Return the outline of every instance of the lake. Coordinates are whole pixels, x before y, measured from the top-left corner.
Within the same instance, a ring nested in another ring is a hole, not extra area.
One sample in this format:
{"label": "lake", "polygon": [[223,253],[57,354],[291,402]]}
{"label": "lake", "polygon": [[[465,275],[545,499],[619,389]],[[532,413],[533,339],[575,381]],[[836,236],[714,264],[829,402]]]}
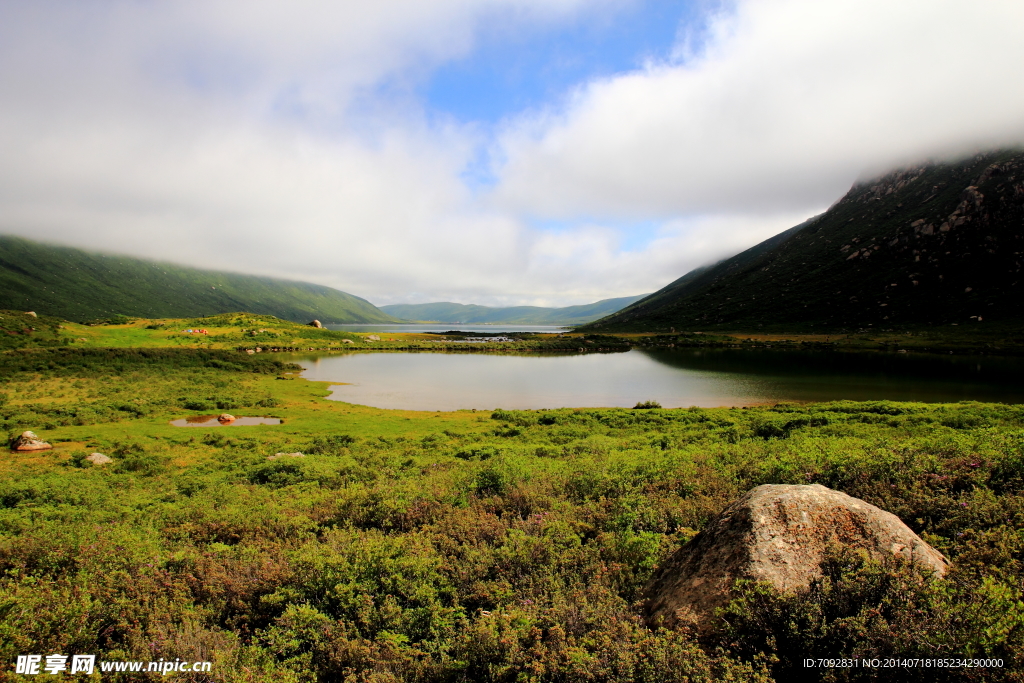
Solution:
{"label": "lake", "polygon": [[475,353],[384,353],[358,352],[328,356],[300,356],[297,361],[306,369],[301,376],[313,380],[349,383],[332,387],[331,399],[375,407],[417,410],[512,409],[577,407],[632,407],[639,401],[653,400],[665,407],[756,405],[763,403],[848,400],[886,400],[945,402],[968,400],[1024,404],[1024,359],[983,356],[947,356],[905,353],[866,353],[754,350],[633,349],[627,352],[553,355],[507,355]]}
{"label": "lake", "polygon": [[538,334],[547,333],[555,334],[568,331],[573,328],[562,326],[538,325],[469,324],[455,323],[447,323],[411,324],[328,324],[323,327],[332,330],[374,334],[383,333],[420,333],[458,331],[481,333],[497,333],[522,332]]}

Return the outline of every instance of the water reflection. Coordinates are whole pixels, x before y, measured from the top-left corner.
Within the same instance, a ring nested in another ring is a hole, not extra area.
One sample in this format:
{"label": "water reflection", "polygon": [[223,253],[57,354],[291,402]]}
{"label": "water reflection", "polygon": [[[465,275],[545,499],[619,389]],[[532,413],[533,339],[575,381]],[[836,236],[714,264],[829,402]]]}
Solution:
{"label": "water reflection", "polygon": [[1024,402],[1024,359],[983,356],[942,356],[934,354],[720,349],[710,350],[659,350],[639,351],[659,364],[682,371],[698,371],[740,375],[755,381],[762,395],[776,397],[780,400],[815,401],[847,399],[854,400],[894,400],[940,402],[971,400],[1016,403]]}
{"label": "water reflection", "polygon": [[331,399],[378,407],[420,410],[586,407],[631,407],[640,401],[654,400],[667,407],[742,405],[788,401],[863,400],[909,400],[943,402],[966,400],[1024,403],[1024,364],[1020,360],[988,357],[944,357],[907,354],[717,350],[633,350],[625,353],[556,355],[502,355],[435,353],[355,353],[325,357],[308,356],[301,359],[306,379],[349,383],[333,387]]}

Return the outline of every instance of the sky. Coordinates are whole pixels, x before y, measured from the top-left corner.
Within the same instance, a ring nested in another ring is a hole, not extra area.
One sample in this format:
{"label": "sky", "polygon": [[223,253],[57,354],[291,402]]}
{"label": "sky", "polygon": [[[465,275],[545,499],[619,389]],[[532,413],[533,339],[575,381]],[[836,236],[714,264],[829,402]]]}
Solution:
{"label": "sky", "polygon": [[902,165],[1024,143],[1024,39],[1024,4],[1016,0],[690,0],[293,0],[287,3],[258,0],[111,0],[97,4],[65,0],[0,0],[0,233],[207,268],[304,280],[335,287],[380,304],[444,301],[490,305],[572,305],[654,291],[700,265],[727,257],[827,209],[856,181]]}

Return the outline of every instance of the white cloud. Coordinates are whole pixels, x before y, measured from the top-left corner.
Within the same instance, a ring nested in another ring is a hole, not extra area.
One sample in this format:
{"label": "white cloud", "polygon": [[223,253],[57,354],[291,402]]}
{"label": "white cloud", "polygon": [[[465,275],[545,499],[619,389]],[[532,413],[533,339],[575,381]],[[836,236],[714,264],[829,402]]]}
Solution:
{"label": "white cloud", "polygon": [[551,215],[607,213],[623,216],[668,217],[694,212],[752,210],[772,212],[827,205],[862,171],[880,169],[925,155],[954,153],[978,147],[1024,141],[1024,90],[1014,86],[1024,57],[1024,4],[1013,2],[972,3],[946,0],[830,0],[745,0],[712,23],[704,52],[683,63],[655,64],[642,71],[587,84],[564,106],[512,124],[499,145],[505,160],[495,194],[501,206]]}
{"label": "white cloud", "polygon": [[[387,3],[186,1],[171,3],[41,1],[0,8],[0,231],[189,264],[302,279],[334,286],[381,303],[436,300],[564,305],[651,291],[698,265],[740,250],[806,218],[835,200],[858,173],[920,154],[1021,138],[1024,92],[1015,86],[1022,12],[1014,3],[769,0],[741,3],[713,23],[702,54],[585,85],[562,106],[515,119],[503,133],[494,156],[508,159],[491,194],[474,195],[459,175],[479,153],[480,130],[428,122],[411,86],[443,61],[468,55],[481,22],[502,22],[521,31],[630,0],[431,0],[394,0]],[[653,241],[640,249],[623,246],[622,217],[661,225]],[[532,228],[532,218],[582,216],[560,232]]]}

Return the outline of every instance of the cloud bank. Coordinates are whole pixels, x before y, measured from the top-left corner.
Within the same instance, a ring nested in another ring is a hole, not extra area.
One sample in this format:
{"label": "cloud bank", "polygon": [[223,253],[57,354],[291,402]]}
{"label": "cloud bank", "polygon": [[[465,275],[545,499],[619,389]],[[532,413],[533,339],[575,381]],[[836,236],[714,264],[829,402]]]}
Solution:
{"label": "cloud bank", "polygon": [[[164,4],[41,2],[0,9],[0,232],[183,263],[315,281],[384,303],[451,300],[469,303],[566,305],[654,290],[696,266],[741,250],[831,205],[858,176],[924,157],[967,153],[979,148],[1024,142],[1024,93],[1016,84],[1018,65],[1024,62],[1024,6],[1012,3],[767,0],[734,3],[707,16],[698,41],[682,36],[674,53],[639,70],[581,84],[541,110],[510,112],[497,129],[463,123],[427,109],[416,90],[441,63],[471,58],[481,29],[500,21],[511,33],[579,19],[586,13],[613,12],[620,3],[573,0],[397,0],[387,3],[237,3],[215,0]],[[464,173],[483,156],[493,160],[486,187],[466,184]],[[639,245],[629,237],[632,223],[656,226]]]}

